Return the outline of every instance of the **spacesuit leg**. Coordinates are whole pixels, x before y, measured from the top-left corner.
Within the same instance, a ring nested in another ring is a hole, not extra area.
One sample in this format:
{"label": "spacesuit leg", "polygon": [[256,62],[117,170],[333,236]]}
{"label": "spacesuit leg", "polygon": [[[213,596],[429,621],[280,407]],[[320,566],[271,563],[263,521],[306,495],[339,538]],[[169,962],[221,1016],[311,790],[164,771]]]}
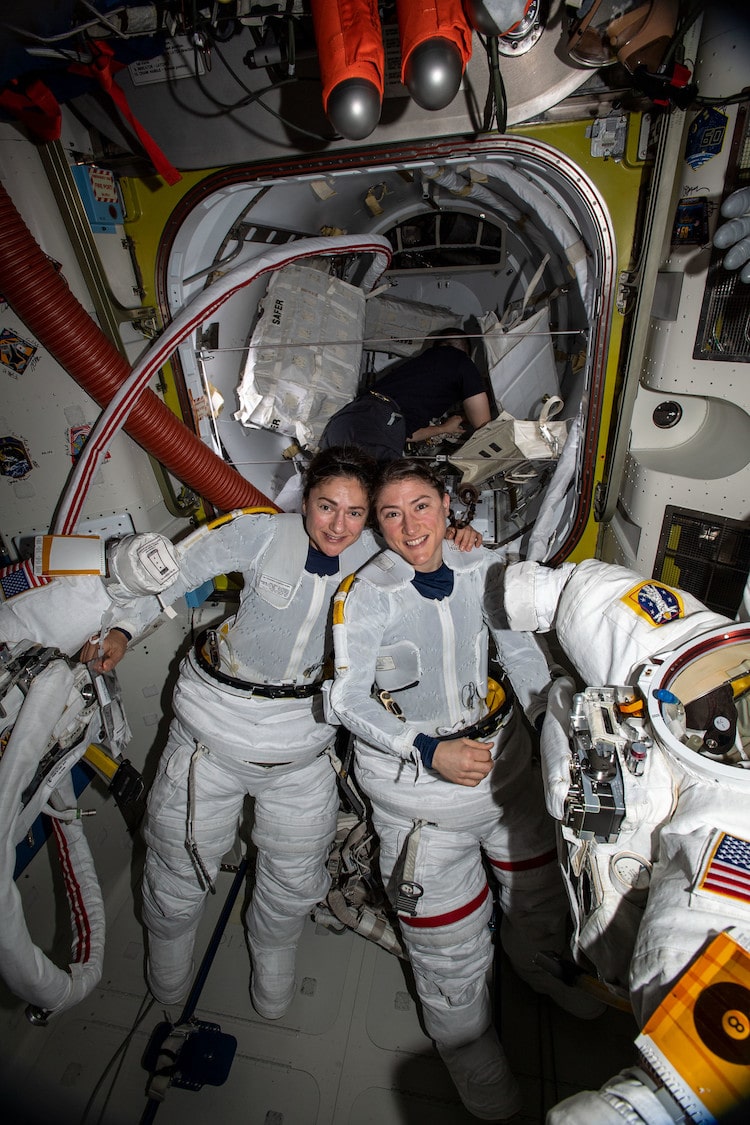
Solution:
{"label": "spacesuit leg", "polygon": [[580,989],[567,985],[537,962],[539,954],[565,955],[567,945],[568,903],[558,864],[555,826],[545,809],[540,769],[530,763],[521,785],[503,797],[502,812],[496,827],[482,842],[499,885],[499,900],[502,911],[500,933],[502,944],[517,974],[536,992],[547,995],[564,1010],[580,1018],[594,1018],[602,1013],[606,1006]]}
{"label": "spacesuit leg", "polygon": [[246,790],[231,773],[231,760],[220,760],[209,752],[201,752],[174,720],[149,798],[143,833],[148,848],[143,878],[143,918],[148,934],[147,980],[152,994],[163,1004],[177,1004],[187,996],[194,969],[193,954],[196,933],[204,908],[207,885],[198,872],[186,845],[186,828],[188,820],[188,791],[191,772],[195,797],[191,801],[194,840],[202,863],[211,881],[215,879],[221,859],[233,844]]}
{"label": "spacesuit leg", "polygon": [[267,1019],[280,1018],[288,1008],[295,991],[294,971],[296,947],[307,915],[318,902],[325,899],[330,883],[326,862],[336,831],[338,802],[335,774],[328,756],[324,754],[302,768],[276,775],[270,769],[268,783],[256,792],[252,838],[258,850],[255,886],[246,918],[248,939],[252,960],[251,998],[257,1011]]}
{"label": "spacesuit leg", "polygon": [[[479,1119],[494,1120],[510,1117],[521,1109],[521,1097],[492,1023],[490,997],[486,978],[493,954],[488,924],[492,910],[492,899],[481,860],[478,840],[473,834],[423,825],[414,862],[414,880],[423,890],[413,924],[402,916],[401,934],[410,957],[427,1033],[432,1037],[467,1109]],[[380,870],[389,894],[395,902],[408,837],[415,822],[376,811],[372,819],[380,840]]]}

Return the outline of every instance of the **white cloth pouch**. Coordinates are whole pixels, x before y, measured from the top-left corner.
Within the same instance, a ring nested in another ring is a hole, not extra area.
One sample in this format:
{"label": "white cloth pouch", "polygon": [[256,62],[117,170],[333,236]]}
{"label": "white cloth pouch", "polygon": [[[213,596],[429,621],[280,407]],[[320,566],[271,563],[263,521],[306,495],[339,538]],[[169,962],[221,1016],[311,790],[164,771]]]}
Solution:
{"label": "white cloth pouch", "polygon": [[557,460],[567,439],[569,420],[553,420],[563,407],[563,400],[558,396],[551,396],[544,403],[538,420],[518,419],[506,412],[476,431],[451,460],[452,464],[462,470],[462,483],[478,484],[501,472],[508,473],[530,462]]}

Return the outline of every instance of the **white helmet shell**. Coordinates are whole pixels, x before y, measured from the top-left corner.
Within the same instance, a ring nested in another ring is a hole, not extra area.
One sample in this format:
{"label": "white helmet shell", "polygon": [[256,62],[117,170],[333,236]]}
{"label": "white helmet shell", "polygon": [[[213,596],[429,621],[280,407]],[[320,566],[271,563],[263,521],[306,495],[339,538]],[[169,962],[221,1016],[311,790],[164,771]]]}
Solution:
{"label": "white helmet shell", "polygon": [[691,640],[673,651],[653,658],[644,667],[637,683],[645,701],[649,720],[655,735],[668,754],[689,772],[732,787],[750,790],[750,694],[740,699],[735,695],[734,705],[737,710],[737,727],[733,751],[722,759],[700,752],[705,732],[687,728],[679,738],[676,727],[685,719],[675,720],[675,709],[684,717],[684,708],[722,685],[750,678],[750,623],[739,623],[717,628]]}

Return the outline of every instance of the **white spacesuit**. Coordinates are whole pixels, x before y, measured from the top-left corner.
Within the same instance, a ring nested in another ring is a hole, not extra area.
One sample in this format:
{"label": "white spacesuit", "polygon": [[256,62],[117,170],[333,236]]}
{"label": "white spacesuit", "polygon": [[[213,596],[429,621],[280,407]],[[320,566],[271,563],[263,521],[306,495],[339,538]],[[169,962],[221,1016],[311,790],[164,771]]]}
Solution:
{"label": "white spacesuit", "polygon": [[[559,678],[551,688],[542,736],[542,757],[548,810],[560,821],[568,855],[566,873],[575,928],[573,955],[615,990],[628,995],[641,1028],[712,937],[732,927],[750,931],[750,779],[746,699],[734,704],[732,683],[742,689],[750,675],[750,628],[712,612],[688,594],[622,568],[591,560],[549,569],[531,561],[510,566],[506,576],[506,607],[512,628],[544,632],[554,628],[564,653],[590,690],[577,694],[569,676]],[[598,1093],[579,1094],[549,1113],[548,1125],[607,1125],[611,1122],[658,1123],[683,1119],[675,1102],[662,1096],[642,1071],[620,1075]],[[713,1120],[696,1091],[679,1089],[681,1104],[698,1120]],[[716,746],[722,729],[727,737],[723,746]]]}
{"label": "white spacesuit", "polygon": [[[424,597],[413,584],[414,568],[393,552],[385,551],[360,571],[347,594],[340,593],[334,606],[335,677],[329,700],[339,718],[354,734],[358,784],[370,799],[380,846],[381,875],[398,914],[424,1011],[424,1021],[466,1105],[475,1116],[492,1120],[520,1109],[520,1096],[510,1093],[509,1076],[492,1027],[486,973],[492,958],[489,920],[493,903],[479,848],[488,856],[500,887],[503,943],[520,975],[539,991],[551,992],[572,1011],[580,1000],[579,1014],[594,1015],[586,995],[560,985],[532,962],[535,951],[563,948],[565,911],[563,890],[557,873],[553,826],[544,810],[538,771],[532,765],[530,739],[509,693],[485,731],[469,733],[488,713],[488,626],[496,643],[499,660],[531,722],[542,712],[549,675],[546,662],[534,639],[504,629],[501,592],[504,561],[499,553],[480,549],[466,556],[444,541],[442,558],[453,573],[453,588],[445,597]],[[494,768],[476,787],[451,783],[424,765],[414,739],[425,734],[438,738],[462,735],[493,743]]]}
{"label": "white spacesuit", "polygon": [[[70,771],[83,758],[91,741],[96,739],[98,751],[115,766],[130,735],[114,682],[110,679],[101,695],[85,667],[70,660],[97,626],[110,601],[98,576],[84,576],[30,588],[0,603],[0,895],[0,973],[13,992],[31,1005],[30,1016],[37,1023],[78,1003],[99,984],[103,964],[105,920],[103,901]],[[22,898],[15,881],[16,846],[28,837],[41,811],[49,817],[60,858],[61,880],[68,896],[74,939],[69,966],[62,968],[34,943],[24,918]]]}
{"label": "white spacesuit", "polygon": [[183,662],[173,699],[174,719],[150,795],[144,833],[148,847],[143,886],[143,917],[149,933],[148,981],[153,994],[166,1005],[183,1000],[192,977],[192,951],[207,889],[213,884],[221,858],[232,846],[246,793],[256,797],[252,835],[258,854],[254,895],[246,918],[253,965],[251,992],[256,1009],[271,1019],[282,1014],[294,992],[294,954],[306,914],[327,893],[329,878],[324,864],[335,832],[338,803],[335,774],[326,752],[336,732],[323,718],[320,693],[330,601],[341,577],[360,566],[377,548],[368,531],[322,574],[305,570],[310,544],[300,515],[240,515],[213,530],[202,529],[176,548],[179,577],[160,598],[130,597],[123,583],[108,587],[114,602],[104,624],[138,634],[161,612],[162,606],[218,574],[242,571],[244,582],[238,614],[201,639]]}

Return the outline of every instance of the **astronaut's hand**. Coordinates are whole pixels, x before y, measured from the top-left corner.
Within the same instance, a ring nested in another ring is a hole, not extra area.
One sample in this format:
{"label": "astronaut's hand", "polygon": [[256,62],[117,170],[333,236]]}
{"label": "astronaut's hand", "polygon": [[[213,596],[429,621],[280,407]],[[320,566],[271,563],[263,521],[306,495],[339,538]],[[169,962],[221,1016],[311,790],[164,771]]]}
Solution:
{"label": "astronaut's hand", "polygon": [[453,415],[444,420],[440,425],[440,432],[448,434],[463,433],[464,419],[462,415]]}
{"label": "astronaut's hand", "polygon": [[740,270],[740,278],[745,283],[750,284],[750,188],[744,187],[730,194],[724,201],[721,208],[721,216],[727,220],[718,227],[714,235],[713,244],[718,248],[727,251],[722,264],[728,270]]}
{"label": "astronaut's hand", "polygon": [[84,644],[79,655],[80,662],[90,665],[92,671],[99,674],[112,671],[124,656],[128,643],[128,637],[120,629],[111,629],[101,642],[98,637],[92,638]]}
{"label": "astronaut's hand", "polygon": [[472,550],[483,545],[483,538],[480,532],[479,532],[470,525],[467,525],[458,529],[448,525],[446,532],[446,539],[452,540],[458,549],[465,552]]}
{"label": "astronaut's hand", "polygon": [[475,787],[490,773],[493,766],[491,752],[493,744],[465,738],[439,742],[433,757],[432,766],[444,779],[456,784]]}

